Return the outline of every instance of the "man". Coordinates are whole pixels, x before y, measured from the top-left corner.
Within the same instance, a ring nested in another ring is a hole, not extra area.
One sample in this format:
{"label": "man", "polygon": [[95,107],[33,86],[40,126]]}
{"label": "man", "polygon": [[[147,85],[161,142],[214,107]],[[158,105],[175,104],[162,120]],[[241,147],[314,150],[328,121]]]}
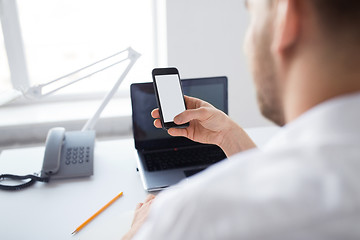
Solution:
{"label": "man", "polygon": [[[188,129],[169,129],[169,135],[184,136],[199,142],[218,144],[230,158],[162,193],[158,197],[150,196],[137,207],[132,227],[124,239],[169,239],[173,240],[182,239],[341,239],[360,239],[360,56],[360,0],[248,0],[247,6],[251,14],[251,23],[248,31],[245,49],[249,58],[262,114],[284,128],[273,138],[264,149],[258,150],[251,140],[241,128],[224,114],[209,104],[198,99],[186,97],[186,102],[189,109],[173,119],[179,124],[191,121]],[[158,110],[153,110],[152,117],[159,118]],[[154,125],[160,128],[160,121],[155,119]]]}

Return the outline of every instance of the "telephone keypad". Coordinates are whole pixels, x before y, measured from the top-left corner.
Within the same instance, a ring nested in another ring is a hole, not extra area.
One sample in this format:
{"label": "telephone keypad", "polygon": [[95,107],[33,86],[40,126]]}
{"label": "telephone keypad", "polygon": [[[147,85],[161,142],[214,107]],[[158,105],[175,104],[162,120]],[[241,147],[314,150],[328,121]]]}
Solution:
{"label": "telephone keypad", "polygon": [[80,163],[81,164],[85,162],[89,162],[90,158],[90,147],[87,147],[82,146],[78,147],[70,147],[66,149],[65,164],[67,165]]}

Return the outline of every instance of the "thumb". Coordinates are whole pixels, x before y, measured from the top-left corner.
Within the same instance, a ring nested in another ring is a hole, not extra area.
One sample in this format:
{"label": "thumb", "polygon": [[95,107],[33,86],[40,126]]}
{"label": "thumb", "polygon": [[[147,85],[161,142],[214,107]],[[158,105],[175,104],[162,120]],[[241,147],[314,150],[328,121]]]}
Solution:
{"label": "thumb", "polygon": [[209,118],[211,114],[209,110],[206,108],[202,107],[197,109],[192,109],[186,110],[178,115],[176,117],[175,115],[174,122],[177,124],[183,124],[188,122],[192,120],[197,120],[201,121],[205,120]]}

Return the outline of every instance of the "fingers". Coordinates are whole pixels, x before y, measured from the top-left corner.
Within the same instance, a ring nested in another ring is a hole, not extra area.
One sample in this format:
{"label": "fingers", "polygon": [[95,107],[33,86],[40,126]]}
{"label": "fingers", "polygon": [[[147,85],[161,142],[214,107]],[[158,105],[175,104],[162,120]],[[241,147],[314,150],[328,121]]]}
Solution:
{"label": "fingers", "polygon": [[153,123],[156,128],[162,128],[162,125],[160,119],[155,119]]}
{"label": "fingers", "polygon": [[156,197],[154,196],[156,195],[151,194],[147,195],[147,196],[144,203],[146,203],[154,199]]}
{"label": "fingers", "polygon": [[143,205],[146,205],[151,204],[152,200],[154,200],[156,196],[152,194],[149,194],[146,198],[144,202],[145,203],[138,203],[136,206],[135,210],[139,210]]}
{"label": "fingers", "polygon": [[156,119],[154,120],[153,125],[157,128],[162,128],[162,126],[161,122],[159,118],[160,118],[159,109],[158,108],[154,109],[151,113],[151,116]]}
{"label": "fingers", "polygon": [[156,119],[154,120],[153,125],[157,128],[162,128],[161,121],[158,119],[160,118],[159,109],[158,108],[154,109],[153,109],[151,113],[151,116]]}
{"label": "fingers", "polygon": [[142,203],[140,203],[136,204],[136,210],[140,209],[144,204],[148,204],[149,203],[153,200],[155,199],[155,195],[151,194],[150,194],[148,195],[147,195],[144,202]]}
{"label": "fingers", "polygon": [[157,108],[153,110],[152,109],[151,116],[156,119],[159,118],[160,118],[159,109]]}
{"label": "fingers", "polygon": [[144,203],[138,203],[136,206],[135,210],[137,210],[141,208],[143,204]]}

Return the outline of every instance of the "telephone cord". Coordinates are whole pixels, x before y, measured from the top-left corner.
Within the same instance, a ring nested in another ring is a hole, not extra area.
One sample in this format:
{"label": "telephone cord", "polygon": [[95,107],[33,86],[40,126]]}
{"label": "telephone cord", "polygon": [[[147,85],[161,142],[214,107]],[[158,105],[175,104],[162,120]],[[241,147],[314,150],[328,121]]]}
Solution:
{"label": "telephone cord", "polygon": [[0,189],[2,190],[6,190],[11,191],[20,190],[28,187],[32,185],[37,181],[42,182],[49,182],[50,177],[40,177],[36,175],[32,175],[30,174],[21,176],[17,175],[7,174],[1,174],[0,177],[0,181],[9,179],[10,180],[29,180],[24,183],[23,183],[16,185],[6,185],[0,184]]}

